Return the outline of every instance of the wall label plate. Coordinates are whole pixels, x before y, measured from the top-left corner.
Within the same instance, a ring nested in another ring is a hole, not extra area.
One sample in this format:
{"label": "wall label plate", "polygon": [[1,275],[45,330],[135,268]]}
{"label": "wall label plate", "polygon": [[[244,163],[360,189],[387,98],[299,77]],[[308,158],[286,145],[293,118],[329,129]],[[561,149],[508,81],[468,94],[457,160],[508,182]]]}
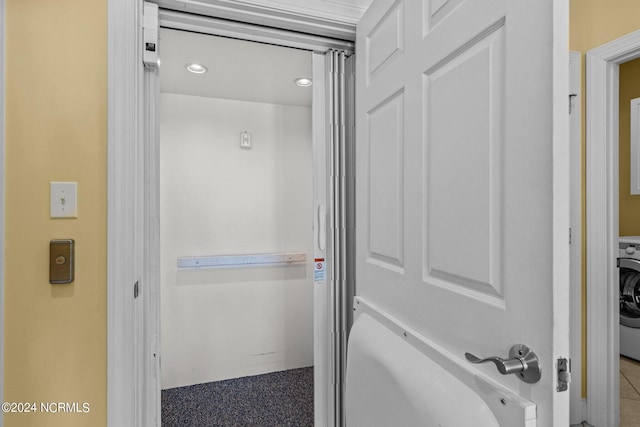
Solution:
{"label": "wall label plate", "polygon": [[74,278],[74,268],[75,260],[74,249],[75,243],[73,239],[59,239],[50,241],[50,276],[49,280],[50,284],[67,284],[73,282]]}

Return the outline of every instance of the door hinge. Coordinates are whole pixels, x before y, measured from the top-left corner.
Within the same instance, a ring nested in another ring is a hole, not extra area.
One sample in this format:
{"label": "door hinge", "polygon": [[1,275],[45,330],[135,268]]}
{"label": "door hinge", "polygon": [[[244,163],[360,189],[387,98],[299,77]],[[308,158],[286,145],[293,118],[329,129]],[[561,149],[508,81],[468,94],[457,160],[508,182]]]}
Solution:
{"label": "door hinge", "polygon": [[571,381],[571,359],[559,358],[557,361],[557,386],[556,388],[557,392],[562,392],[568,390],[568,385]]}
{"label": "door hinge", "polygon": [[138,297],[139,295],[139,281],[136,281],[134,284],[134,299]]}

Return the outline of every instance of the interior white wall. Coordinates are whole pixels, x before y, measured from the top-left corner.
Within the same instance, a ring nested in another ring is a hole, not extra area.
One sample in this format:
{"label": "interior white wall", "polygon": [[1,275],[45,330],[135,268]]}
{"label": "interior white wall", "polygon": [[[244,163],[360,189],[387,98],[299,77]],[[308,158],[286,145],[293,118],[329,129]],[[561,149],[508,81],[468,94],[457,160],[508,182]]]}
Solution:
{"label": "interior white wall", "polygon": [[[311,107],[288,106],[162,93],[160,99],[161,189],[161,299],[162,389],[313,365],[313,219],[311,117]],[[183,256],[216,255],[272,252],[307,252],[306,265],[207,269],[177,269],[177,258]],[[253,149],[245,150],[238,147],[241,131],[252,132]]]}

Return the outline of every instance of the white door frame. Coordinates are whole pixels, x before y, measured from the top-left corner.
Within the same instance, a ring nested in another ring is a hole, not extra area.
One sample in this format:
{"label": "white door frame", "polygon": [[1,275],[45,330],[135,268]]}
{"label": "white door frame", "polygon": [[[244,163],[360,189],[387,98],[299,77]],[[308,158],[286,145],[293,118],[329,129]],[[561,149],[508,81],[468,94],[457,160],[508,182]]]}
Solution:
{"label": "white door frame", "polygon": [[110,427],[135,425],[136,411],[134,340],[134,310],[133,285],[137,279],[138,267],[134,261],[133,234],[136,229],[136,187],[142,171],[137,162],[137,152],[142,140],[141,126],[143,122],[140,112],[143,68],[139,43],[140,37],[142,1],[108,0],[108,142],[107,265],[107,423]]}
{"label": "white door frame", "polygon": [[581,182],[582,172],[581,149],[581,67],[582,55],[578,52],[570,52],[570,65],[569,69],[570,77],[570,158],[571,164],[570,183],[571,195],[570,206],[571,214],[570,221],[571,225],[570,272],[570,311],[570,331],[570,349],[573,375],[570,389],[571,395],[571,410],[570,423],[575,424],[585,421],[586,409],[586,401],[581,397],[582,381],[581,377],[582,367],[582,303],[581,298],[582,294],[581,253],[582,243],[581,228]]}
{"label": "white door frame", "polygon": [[[153,414],[153,410],[138,407],[146,399],[137,399],[136,391],[135,331],[135,308],[133,296],[133,284],[146,275],[143,258],[136,252],[136,240],[131,236],[141,234],[140,228],[145,226],[141,220],[140,187],[149,180],[145,166],[144,128],[150,124],[145,122],[145,82],[141,40],[142,0],[108,0],[108,219],[107,316],[107,426],[115,427],[136,425],[142,411]],[[296,38],[295,42],[300,44],[300,38],[308,40],[314,51],[326,50],[337,46],[325,44],[332,39],[304,35]],[[272,38],[280,40],[281,44],[289,40],[283,31],[271,30]],[[223,29],[228,33],[235,28],[242,37],[247,35],[245,26],[239,24]],[[154,237],[147,234],[143,242],[145,255],[149,253]],[[298,24],[303,25],[311,18],[305,15],[298,15]],[[352,42],[339,43],[348,49]],[[147,377],[145,381],[160,381]],[[215,34],[214,28],[206,33]],[[144,369],[147,376],[151,369]],[[145,292],[143,282],[141,293]],[[277,27],[277,19],[272,26]]]}
{"label": "white door frame", "polygon": [[[270,29],[280,29],[300,34],[310,34],[323,37],[329,40],[338,40],[355,41],[355,28],[357,21],[356,17],[340,14],[341,8],[338,4],[325,10],[321,10],[304,5],[304,0],[295,6],[292,2],[275,2],[271,0],[205,0],[150,0],[164,9],[186,12],[190,14],[219,18],[231,25],[246,23]],[[280,3],[279,7],[273,3]]]}
{"label": "white door frame", "polygon": [[619,424],[619,292],[617,284],[619,279],[615,261],[618,255],[618,127],[619,65],[640,57],[640,30],[591,50],[586,53],[586,180],[587,295],[587,421],[597,426],[612,426]]}

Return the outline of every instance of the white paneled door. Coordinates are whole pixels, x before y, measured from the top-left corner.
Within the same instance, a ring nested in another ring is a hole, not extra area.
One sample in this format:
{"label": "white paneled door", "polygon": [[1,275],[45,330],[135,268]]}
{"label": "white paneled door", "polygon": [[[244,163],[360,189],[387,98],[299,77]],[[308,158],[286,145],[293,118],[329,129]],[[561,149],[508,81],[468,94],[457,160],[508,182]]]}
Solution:
{"label": "white paneled door", "polygon": [[[374,0],[357,28],[356,120],[357,124],[356,167],[357,298],[395,322],[407,326],[477,378],[496,383],[535,405],[536,421],[530,420],[525,425],[569,426],[569,391],[557,391],[557,360],[568,357],[569,228],[568,85],[568,1],[545,0]],[[501,375],[493,363],[472,364],[465,359],[466,352],[482,357],[497,356],[508,360],[511,346],[524,343],[538,355],[542,375],[538,382],[526,383],[516,374]],[[360,380],[347,375],[347,383]]]}

